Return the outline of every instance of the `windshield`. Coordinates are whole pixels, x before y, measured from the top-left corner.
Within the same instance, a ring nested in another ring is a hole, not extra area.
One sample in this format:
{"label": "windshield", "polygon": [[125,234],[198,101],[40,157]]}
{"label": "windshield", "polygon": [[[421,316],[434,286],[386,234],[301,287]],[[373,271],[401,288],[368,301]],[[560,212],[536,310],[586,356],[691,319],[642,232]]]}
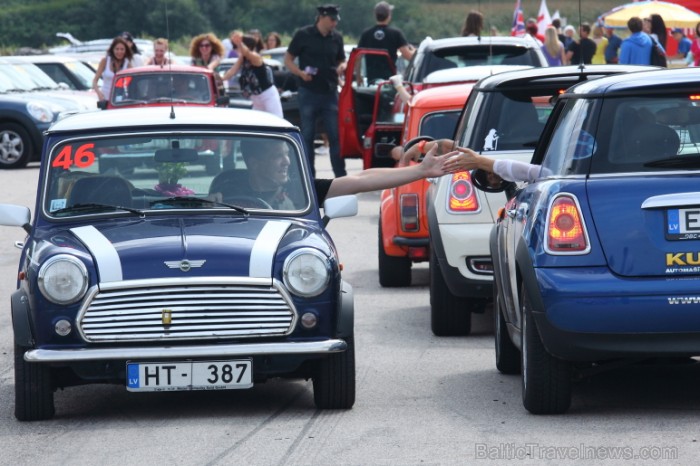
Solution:
{"label": "windshield", "polygon": [[57,89],[59,88],[58,84],[39,68],[35,64],[27,63],[21,64],[17,63],[12,65],[13,70],[25,80],[34,84],[33,88],[48,89]]}
{"label": "windshield", "polygon": [[130,75],[122,75],[116,80],[111,98],[113,106],[125,106],[148,103],[168,102],[172,100],[176,102],[185,102],[201,104],[209,104],[212,100],[208,76],[204,74],[184,73],[158,72],[154,73],[141,73]]}
{"label": "windshield", "polygon": [[63,218],[87,215],[131,215],[135,213],[147,215],[172,209],[224,209],[232,212],[275,211],[305,211],[310,205],[309,190],[302,171],[300,147],[290,139],[265,135],[202,135],[201,131],[196,134],[179,133],[175,135],[153,133],[134,135],[90,137],[65,141],[52,148],[49,155],[50,168],[46,173],[43,203],[44,212],[50,216]]}

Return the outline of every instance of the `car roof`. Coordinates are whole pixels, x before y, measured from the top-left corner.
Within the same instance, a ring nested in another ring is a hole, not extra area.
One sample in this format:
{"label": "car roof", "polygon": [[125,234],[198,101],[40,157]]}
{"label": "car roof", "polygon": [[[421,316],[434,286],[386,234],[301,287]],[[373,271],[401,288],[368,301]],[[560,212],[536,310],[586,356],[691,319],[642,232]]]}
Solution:
{"label": "car roof", "polygon": [[415,108],[426,107],[449,107],[458,106],[461,108],[466,101],[475,83],[461,83],[430,88],[420,91],[411,98],[410,106]]}
{"label": "car roof", "polygon": [[211,74],[214,72],[207,68],[189,65],[174,64],[165,66],[155,65],[149,65],[124,69],[119,71],[117,75],[132,74],[156,73],[161,72],[165,73],[169,72],[184,73]]}
{"label": "car roof", "polygon": [[538,83],[543,84],[550,84],[554,82],[558,79],[563,80],[568,80],[577,76],[607,76],[612,73],[620,73],[639,72],[653,70],[660,70],[660,68],[647,66],[629,65],[617,65],[608,64],[604,65],[587,65],[583,67],[576,65],[534,68],[520,71],[513,71],[502,73],[492,75],[481,80],[477,85],[475,89],[481,91],[496,90],[501,87],[531,86]]}
{"label": "car roof", "polygon": [[531,37],[527,36],[523,37],[501,36],[469,36],[467,37],[462,36],[439,39],[433,39],[430,37],[426,37],[419,46],[419,48],[427,48],[433,50],[443,48],[453,47],[467,45],[507,45],[520,46],[539,49],[539,44]]}
{"label": "car roof", "polygon": [[451,68],[439,70],[430,73],[424,78],[423,83],[427,85],[436,84],[457,83],[467,81],[477,81],[493,74],[509,71],[514,71],[526,69],[531,69],[534,67],[527,65],[475,65],[456,68]]}
{"label": "car roof", "polygon": [[594,94],[603,94],[607,95],[614,94],[625,95],[634,92],[633,96],[642,93],[654,93],[666,91],[675,92],[683,91],[696,93],[700,94],[700,69],[693,67],[688,68],[682,68],[668,69],[662,68],[658,71],[646,71],[623,76],[615,75],[602,78],[586,83],[582,83],[568,90],[562,97],[570,97],[583,94],[589,95]]}
{"label": "car roof", "polygon": [[171,107],[147,107],[85,112],[69,116],[58,121],[48,129],[48,134],[66,131],[89,130],[110,130],[130,128],[145,130],[152,127],[205,125],[213,129],[218,126],[222,127],[239,126],[247,128],[284,129],[295,128],[291,123],[270,113],[266,112],[244,109],[208,107],[177,107],[173,110],[175,118],[171,118]]}
{"label": "car roof", "polygon": [[40,55],[30,55],[14,56],[14,57],[30,63],[61,63],[78,62],[82,60],[74,56],[70,56],[47,54]]}

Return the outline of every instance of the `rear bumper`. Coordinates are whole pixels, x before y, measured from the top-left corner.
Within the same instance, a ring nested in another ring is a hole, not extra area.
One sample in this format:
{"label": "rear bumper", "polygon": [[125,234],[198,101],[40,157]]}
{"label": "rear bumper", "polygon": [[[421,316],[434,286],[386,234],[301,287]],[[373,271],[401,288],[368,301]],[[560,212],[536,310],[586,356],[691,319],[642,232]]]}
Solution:
{"label": "rear bumper", "polygon": [[536,293],[529,292],[533,307],[533,313],[545,347],[554,355],[571,360],[594,360],[604,358],[664,355],[700,355],[700,294],[698,290],[698,280],[668,280],[663,277],[643,279],[628,279],[613,275],[604,267],[564,268],[535,269],[538,289]]}
{"label": "rear bumper", "polygon": [[35,349],[27,351],[24,356],[25,361],[35,363],[63,363],[116,360],[156,360],[161,359],[227,357],[266,356],[320,354],[327,354],[341,352],[347,350],[347,343],[339,338],[321,341],[303,342],[261,343],[217,345],[169,346],[143,347],[97,348],[69,349]]}

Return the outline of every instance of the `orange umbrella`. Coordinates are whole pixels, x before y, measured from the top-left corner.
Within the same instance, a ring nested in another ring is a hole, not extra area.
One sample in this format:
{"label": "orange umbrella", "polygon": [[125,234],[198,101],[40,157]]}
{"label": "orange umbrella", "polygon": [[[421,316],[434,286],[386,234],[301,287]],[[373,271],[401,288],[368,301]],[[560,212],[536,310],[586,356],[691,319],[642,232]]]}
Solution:
{"label": "orange umbrella", "polygon": [[658,14],[663,18],[665,25],[669,28],[694,28],[696,24],[700,22],[700,15],[678,4],[661,1],[651,0],[646,1],[640,1],[627,4],[617,7],[601,16],[606,27],[626,27],[629,19],[633,17],[646,18],[653,14]]}

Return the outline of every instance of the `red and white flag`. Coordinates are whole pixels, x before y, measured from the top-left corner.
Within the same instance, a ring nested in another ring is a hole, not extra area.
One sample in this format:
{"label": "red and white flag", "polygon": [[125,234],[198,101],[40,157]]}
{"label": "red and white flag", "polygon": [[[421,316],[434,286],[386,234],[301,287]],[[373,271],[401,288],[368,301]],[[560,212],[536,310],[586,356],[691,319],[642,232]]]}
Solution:
{"label": "red and white flag", "polygon": [[515,8],[514,12],[513,21],[511,32],[511,36],[523,36],[525,33],[525,27],[523,11],[521,7],[521,0],[516,0]]}
{"label": "red and white flag", "polygon": [[546,5],[546,0],[542,0],[537,18],[538,29],[538,33],[543,36],[544,36],[546,28],[551,25],[552,21],[550,14]]}

